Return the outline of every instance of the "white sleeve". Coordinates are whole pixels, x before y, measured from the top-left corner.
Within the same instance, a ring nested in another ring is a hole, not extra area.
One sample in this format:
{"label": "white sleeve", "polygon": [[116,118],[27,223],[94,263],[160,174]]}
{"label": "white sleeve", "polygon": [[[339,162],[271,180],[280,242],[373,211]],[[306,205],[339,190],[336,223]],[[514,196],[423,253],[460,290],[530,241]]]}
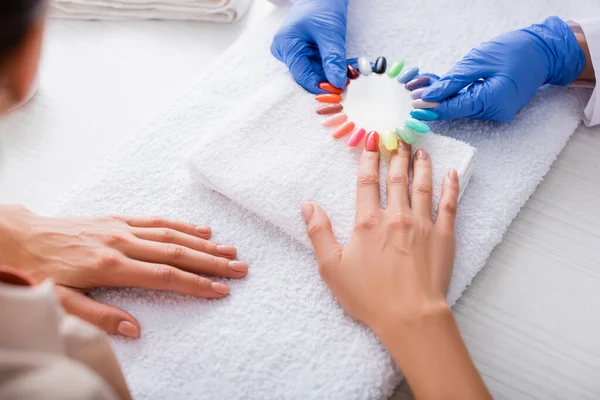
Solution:
{"label": "white sleeve", "polygon": [[[596,82],[600,82],[600,18],[594,18],[596,19],[577,20],[581,32],[585,35],[589,50],[592,63],[594,66]],[[577,91],[583,107],[583,118],[584,122],[587,126],[591,126],[600,124],[600,100],[597,86],[587,82],[588,89],[583,89]],[[576,81],[574,86],[585,86],[587,85],[578,85]]]}

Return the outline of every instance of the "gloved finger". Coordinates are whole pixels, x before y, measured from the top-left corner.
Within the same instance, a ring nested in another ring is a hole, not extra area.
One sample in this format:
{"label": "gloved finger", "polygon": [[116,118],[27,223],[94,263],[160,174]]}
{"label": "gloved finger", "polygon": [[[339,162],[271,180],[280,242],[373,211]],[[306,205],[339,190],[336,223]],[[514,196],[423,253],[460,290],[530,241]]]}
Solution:
{"label": "gloved finger", "polygon": [[318,35],[315,39],[322,61],[323,70],[325,74],[327,81],[334,86],[340,88],[344,88],[347,80],[347,68],[345,40],[345,29],[334,29],[322,35]]}
{"label": "gloved finger", "polygon": [[456,94],[464,88],[480,79],[485,78],[487,74],[485,68],[480,65],[480,61],[476,60],[469,54],[448,71],[448,73],[431,85],[422,95],[422,100],[430,102],[440,102]]}
{"label": "gloved finger", "polygon": [[84,294],[58,285],[56,289],[61,303],[66,312],[84,320],[111,334],[117,334],[133,338],[139,337],[140,329],[138,321],[128,313],[121,309],[114,306],[98,302],[88,297]]}
{"label": "gloved finger", "polygon": [[438,115],[438,120],[450,120],[464,118],[475,118],[484,111],[484,103],[483,96],[486,94],[482,93],[484,82],[476,82],[475,84],[453,96],[441,102],[439,106],[430,110]]}
{"label": "gloved finger", "polygon": [[[272,55],[280,61],[286,64],[296,82],[306,90],[315,94],[327,93],[318,87],[318,83],[324,80],[324,74],[322,74],[321,62],[316,47],[313,48],[310,43],[296,38],[282,41],[281,37],[276,36],[271,45],[270,50]],[[283,47],[279,43],[289,43]],[[318,59],[318,62],[313,62],[314,58]],[[318,65],[318,69],[314,68]]]}
{"label": "gloved finger", "polygon": [[288,65],[290,72],[298,84],[311,93],[315,94],[326,93],[318,87],[318,84],[325,79],[323,75],[318,73],[318,69],[315,71],[315,66],[307,54],[302,54],[292,58]]}
{"label": "gloved finger", "polygon": [[[352,65],[359,72],[358,59],[357,57],[354,58],[350,58],[346,60],[346,64]],[[372,67],[374,64],[375,63],[371,63]]]}

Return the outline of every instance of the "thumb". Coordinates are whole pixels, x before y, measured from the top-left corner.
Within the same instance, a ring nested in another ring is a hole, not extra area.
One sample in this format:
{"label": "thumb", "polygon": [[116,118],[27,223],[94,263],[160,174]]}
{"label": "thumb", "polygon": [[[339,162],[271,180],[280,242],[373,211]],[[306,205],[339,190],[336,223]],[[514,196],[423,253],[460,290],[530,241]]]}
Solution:
{"label": "thumb", "polygon": [[473,58],[472,56],[468,55],[460,61],[441,78],[430,85],[423,93],[421,97],[424,101],[433,102],[440,102],[454,95],[464,88],[482,78],[486,78],[486,74],[478,61]]}
{"label": "thumb", "polygon": [[340,28],[329,32],[325,35],[319,36],[316,41],[319,51],[321,57],[323,70],[329,83],[338,88],[343,88],[346,86],[347,74],[345,37],[345,29]]}
{"label": "thumb", "polygon": [[307,225],[307,232],[315,252],[316,259],[320,269],[321,276],[325,279],[325,275],[326,269],[338,264],[341,258],[342,250],[334,235],[329,217],[321,207],[312,203],[306,203],[302,205],[302,213]]}
{"label": "thumb", "polygon": [[116,307],[98,302],[90,298],[84,294],[58,285],[56,289],[61,303],[66,312],[82,319],[96,326],[102,330],[111,334],[121,335],[132,338],[138,338],[140,334],[140,329],[139,324],[135,318],[128,313]]}

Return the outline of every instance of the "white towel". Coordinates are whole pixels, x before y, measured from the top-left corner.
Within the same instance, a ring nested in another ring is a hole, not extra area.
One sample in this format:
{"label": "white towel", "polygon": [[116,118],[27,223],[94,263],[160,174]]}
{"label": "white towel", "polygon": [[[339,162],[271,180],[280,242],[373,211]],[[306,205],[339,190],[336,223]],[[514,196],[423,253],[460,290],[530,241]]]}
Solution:
{"label": "white towel", "polygon": [[178,20],[190,20],[220,22],[230,22],[238,20],[245,14],[251,4],[251,0],[52,0],[51,16],[55,18],[94,20],[120,20],[143,19]]}
{"label": "white towel", "polygon": [[[328,212],[338,239],[343,245],[349,238],[354,226],[356,175],[359,156],[363,146],[352,150],[346,146],[347,139],[337,140],[331,137],[332,129],[321,127],[324,117],[316,114],[314,110],[318,104],[313,97],[295,84],[286,71],[279,70],[277,74],[269,76],[269,82],[234,113],[224,117],[222,123],[202,139],[198,146],[187,157],[192,172],[199,181],[261,216],[306,245],[310,246],[304,222],[300,214],[300,205],[309,200],[319,204]],[[365,126],[383,133],[386,126],[392,129],[407,116],[411,101],[409,93],[402,85],[384,75],[372,75],[353,82],[346,92],[345,110],[353,121],[373,122]],[[438,203],[443,175],[453,167],[458,170],[462,194],[469,181],[475,164],[475,149],[465,143],[443,136],[430,134],[420,137],[413,150],[423,146],[433,159],[434,205]],[[387,156],[382,153],[381,178],[387,177]],[[384,206],[386,201],[385,185],[381,185],[381,199]],[[228,132],[242,132],[241,138],[233,138]]]}
{"label": "white towel", "polygon": [[[221,301],[204,301],[182,296],[138,290],[105,290],[96,292],[93,297],[126,308],[140,320],[143,331],[140,341],[114,340],[115,347],[136,399],[228,398],[253,399],[376,399],[389,395],[400,379],[392,361],[371,333],[345,316],[319,277],[312,252],[261,218],[190,179],[189,173],[182,161],[184,154],[221,123],[223,117],[240,108],[275,75],[284,72],[284,66],[274,62],[268,52],[270,41],[286,10],[281,10],[247,33],[215,63],[212,73],[199,75],[197,83],[190,83],[189,92],[129,143],[118,151],[86,182],[75,189],[58,209],[57,214],[96,215],[106,213],[161,215],[213,226],[216,240],[237,245],[240,258],[251,263],[250,273],[245,280],[231,281],[232,295]],[[547,88],[509,125],[472,121],[434,124],[435,132],[461,139],[477,148],[477,165],[459,208],[457,269],[452,284],[452,293],[460,293],[481,267],[515,215],[544,175],[580,121],[578,100],[569,89]],[[404,58],[408,65],[418,65],[424,70],[441,73],[482,40],[506,30],[520,28],[554,13],[565,18],[581,15],[600,15],[600,3],[595,0],[568,2],[561,0],[501,0],[458,2],[424,0],[419,2],[377,1],[350,1],[348,38],[349,56]],[[243,141],[244,131],[226,132],[234,140]]]}

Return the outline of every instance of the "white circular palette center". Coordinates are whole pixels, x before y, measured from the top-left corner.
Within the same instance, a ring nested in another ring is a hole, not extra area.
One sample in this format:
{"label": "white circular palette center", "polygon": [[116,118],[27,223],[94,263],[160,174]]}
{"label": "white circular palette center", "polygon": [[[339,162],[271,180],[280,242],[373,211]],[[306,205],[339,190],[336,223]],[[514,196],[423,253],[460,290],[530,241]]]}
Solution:
{"label": "white circular palette center", "polygon": [[354,121],[357,127],[361,127],[383,133],[397,126],[400,118],[409,114],[412,109],[410,91],[406,90],[403,85],[398,84],[395,79],[391,79],[385,74],[371,74],[352,81],[348,86],[342,103],[344,111],[348,116],[349,120]]}

